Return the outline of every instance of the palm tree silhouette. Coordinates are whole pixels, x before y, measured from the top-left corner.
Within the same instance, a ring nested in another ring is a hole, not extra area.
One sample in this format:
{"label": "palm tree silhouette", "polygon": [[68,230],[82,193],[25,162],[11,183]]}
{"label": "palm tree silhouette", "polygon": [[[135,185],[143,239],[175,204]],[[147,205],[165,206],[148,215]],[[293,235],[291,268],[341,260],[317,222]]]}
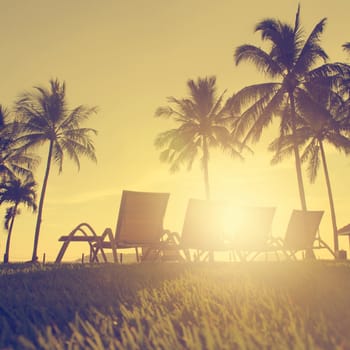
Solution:
{"label": "palm tree silhouette", "polygon": [[[246,133],[245,142],[249,139],[256,141],[260,139],[263,129],[270,125],[273,116],[281,116],[280,131],[282,135],[290,130],[293,139],[296,132],[296,115],[295,108],[297,95],[301,90],[305,90],[305,86],[313,84],[321,84],[342,72],[342,64],[327,64],[314,68],[319,60],[324,62],[329,58],[320,45],[320,36],[324,29],[326,22],[325,18],[319,21],[305,40],[303,33],[303,29],[300,25],[300,5],[298,7],[293,27],[276,19],[267,19],[260,22],[255,26],[255,31],[260,32],[262,40],[268,43],[271,48],[267,51],[252,45],[243,45],[236,48],[234,56],[236,66],[244,61],[252,62],[261,71],[273,81],[246,87],[235,95],[241,107],[249,105],[243,114],[237,127],[237,132]],[[294,139],[293,149],[301,206],[303,210],[307,209],[298,144]],[[281,110],[290,112],[280,115]],[[290,109],[284,108],[287,103]]]}
{"label": "palm tree silhouette", "polygon": [[4,182],[10,179],[16,179],[16,177],[33,178],[32,170],[38,165],[39,160],[35,155],[25,152],[23,145],[19,142],[18,138],[20,134],[18,123],[10,120],[10,114],[7,109],[0,105],[0,173],[1,181]]}
{"label": "palm tree silhouette", "polygon": [[160,161],[171,163],[170,170],[172,172],[178,171],[183,164],[187,164],[187,169],[190,170],[194,161],[198,155],[201,155],[201,161],[203,169],[206,199],[210,199],[209,171],[208,167],[209,159],[209,147],[220,147],[229,151],[232,156],[236,156],[242,159],[240,152],[242,144],[235,138],[231,134],[228,128],[231,122],[229,115],[232,108],[232,97],[228,99],[224,103],[224,92],[217,99],[216,92],[216,79],[213,75],[212,77],[198,78],[197,81],[192,80],[188,80],[187,85],[189,94],[189,98],[178,99],[174,97],[168,97],[169,106],[161,107],[156,110],[155,117],[171,118],[179,127],[160,133],[155,140],[155,147],[164,149],[160,155]]}
{"label": "palm tree silhouette", "polygon": [[18,207],[21,204],[23,204],[34,211],[36,210],[36,194],[35,189],[36,183],[31,180],[27,180],[23,182],[19,178],[15,179],[12,179],[4,183],[0,183],[0,205],[4,203],[10,203],[14,205],[8,208],[7,208],[5,216],[5,228],[8,232],[5,254],[4,255],[4,263],[8,263],[9,261],[10,244],[11,238],[14,222],[16,215],[20,214]]}
{"label": "palm tree silhouette", "polygon": [[37,252],[42,216],[45,195],[52,161],[56,162],[61,173],[64,156],[66,153],[76,164],[80,169],[79,156],[85,156],[96,162],[95,149],[90,135],[98,133],[94,129],[81,127],[80,124],[90,117],[92,113],[96,113],[96,107],[91,108],[81,105],[71,110],[67,108],[65,82],[61,83],[57,80],[50,80],[50,85],[49,89],[42,87],[35,87],[34,93],[26,92],[22,94],[16,102],[15,107],[20,122],[22,135],[20,139],[26,149],[31,149],[48,142],[48,152],[45,172],[39,201],[37,219],[34,238],[34,244],[32,257],[32,261],[37,261]]}
{"label": "palm tree silhouette", "polygon": [[324,146],[325,143],[332,145],[338,150],[346,153],[350,153],[349,118],[349,108],[348,104],[338,92],[329,89],[313,87],[309,87],[308,93],[301,93],[297,99],[296,112],[298,116],[298,124],[294,138],[289,134],[281,136],[270,144],[269,148],[276,152],[272,162],[275,164],[291,153],[293,145],[293,139],[297,140],[298,145],[303,146],[303,150],[301,161],[309,163],[307,168],[310,181],[314,182],[316,178],[321,161],[322,162],[328,194],[332,224],[334,248],[335,252],[339,250],[336,215],[329,173]]}

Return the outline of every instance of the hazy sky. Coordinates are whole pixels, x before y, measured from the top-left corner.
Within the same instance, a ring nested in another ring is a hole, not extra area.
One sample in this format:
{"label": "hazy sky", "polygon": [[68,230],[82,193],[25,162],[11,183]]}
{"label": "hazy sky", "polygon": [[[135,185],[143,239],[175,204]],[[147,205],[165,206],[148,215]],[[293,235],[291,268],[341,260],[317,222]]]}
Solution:
{"label": "hazy sky", "polygon": [[[173,126],[169,122],[154,118],[156,107],[166,104],[166,96],[182,97],[186,95],[186,80],[216,74],[219,92],[226,90],[228,95],[251,83],[265,80],[249,63],[234,67],[233,53],[236,46],[246,43],[260,45],[260,36],[253,33],[254,25],[263,18],[272,17],[293,23],[298,1],[258,0],[235,1],[231,0],[147,0],[63,0],[59,1],[37,0],[0,0],[1,19],[0,24],[1,61],[0,70],[2,90],[0,102],[10,108],[18,94],[37,85],[47,85],[51,77],[66,81],[68,101],[71,107],[83,104],[98,106],[99,112],[86,124],[99,130],[96,142],[98,165],[83,160],[80,172],[67,159],[61,176],[53,167],[49,181],[39,247],[39,258],[45,252],[49,260],[54,260],[59,248],[58,237],[69,232],[76,224],[86,220],[100,231],[108,225],[114,228],[122,189],[171,192],[165,227],[175,230],[181,229],[187,202],[190,197],[204,198],[204,187],[199,163],[194,164],[193,171],[170,174],[167,164],[161,164],[153,144],[156,134]],[[247,157],[244,163],[216,153],[212,154],[209,166],[213,198],[231,199],[235,204],[272,205],[278,207],[272,231],[276,235],[282,235],[285,231],[290,210],[300,207],[293,158],[273,167],[268,163],[272,155],[266,151],[266,144],[276,136],[272,129],[267,131],[261,143],[253,146],[255,154]],[[301,2],[301,21],[307,34],[324,16],[328,19],[322,42],[332,61],[350,61],[341,48],[342,44],[350,40],[349,14],[350,4],[349,0],[334,0],[331,7],[329,0],[305,1]],[[348,210],[350,159],[328,147],[327,152],[333,187],[339,227],[349,223],[350,217]],[[28,260],[31,256],[35,222],[35,216],[23,209],[15,224],[10,258],[14,260]],[[316,184],[309,185],[305,176],[307,200],[309,209],[322,209],[326,211],[321,227],[321,234],[328,242],[332,242],[330,218],[324,178],[321,168]],[[82,252],[88,252],[87,246],[73,245],[66,257],[79,257]],[[43,162],[36,172],[36,178],[41,186],[47,148],[42,147]],[[6,234],[4,230],[0,237],[0,256],[3,256]],[[340,247],[348,249],[347,240],[342,237]]]}

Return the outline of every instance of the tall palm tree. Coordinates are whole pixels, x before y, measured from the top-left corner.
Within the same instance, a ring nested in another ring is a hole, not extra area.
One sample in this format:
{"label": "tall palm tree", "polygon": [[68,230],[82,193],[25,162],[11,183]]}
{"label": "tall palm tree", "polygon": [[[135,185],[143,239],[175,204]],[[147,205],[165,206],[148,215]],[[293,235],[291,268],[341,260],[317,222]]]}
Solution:
{"label": "tall palm tree", "polygon": [[155,141],[155,147],[163,149],[160,155],[160,161],[171,163],[170,170],[172,172],[178,171],[183,164],[187,164],[187,169],[190,170],[194,161],[198,155],[200,155],[203,169],[206,199],[210,199],[209,170],[209,151],[210,147],[220,147],[229,151],[232,156],[236,156],[242,158],[240,151],[241,143],[235,138],[233,138],[228,128],[230,122],[229,113],[232,107],[232,97],[224,101],[224,92],[217,98],[216,91],[216,79],[213,75],[212,77],[198,78],[197,81],[192,80],[188,80],[187,84],[189,97],[181,99],[173,97],[168,98],[169,105],[157,109],[155,115],[157,117],[170,118],[179,126],[159,134]]}
{"label": "tall palm tree", "polygon": [[21,204],[23,204],[34,211],[36,210],[36,194],[35,189],[36,183],[30,180],[22,182],[20,179],[13,179],[0,184],[0,205],[4,203],[10,203],[14,205],[10,207],[6,210],[5,221],[5,227],[8,231],[5,254],[4,255],[4,263],[8,263],[9,261],[10,244],[11,238],[14,222],[16,215],[20,213],[18,207]]}
{"label": "tall palm tree", "polygon": [[303,146],[303,152],[300,161],[309,163],[307,168],[310,181],[314,182],[318,172],[320,162],[322,162],[327,189],[332,223],[334,250],[337,253],[339,249],[335,208],[325,150],[324,145],[326,143],[330,144],[338,150],[346,153],[350,153],[349,116],[349,106],[339,93],[321,88],[309,88],[308,93],[300,92],[297,99],[296,112],[298,116],[298,125],[295,131],[295,138],[290,134],[283,135],[271,143],[269,148],[276,152],[272,162],[276,163],[292,152],[294,140],[297,140],[298,145]]}
{"label": "tall palm tree", "polygon": [[65,82],[61,83],[57,80],[50,80],[50,84],[49,88],[41,87],[35,87],[33,92],[25,92],[18,99],[15,104],[15,110],[19,118],[22,134],[20,140],[28,150],[46,143],[48,144],[48,151],[45,172],[39,201],[37,219],[34,238],[34,244],[32,257],[32,261],[37,260],[37,252],[42,216],[45,195],[52,161],[58,165],[59,172],[61,172],[63,163],[64,155],[68,155],[76,164],[80,168],[79,156],[85,156],[96,162],[95,150],[91,134],[97,134],[96,130],[89,128],[82,128],[80,124],[90,117],[92,113],[96,113],[96,107],[91,108],[81,105],[71,110],[67,108]]}
{"label": "tall palm tree", "polygon": [[[255,31],[260,32],[262,40],[271,45],[267,51],[252,45],[243,45],[236,48],[234,56],[236,66],[244,61],[253,62],[258,69],[263,72],[272,81],[246,87],[236,94],[237,101],[240,101],[240,106],[249,106],[244,112],[237,128],[239,132],[246,133],[245,141],[249,139],[258,141],[264,128],[269,126],[274,116],[280,116],[280,131],[282,135],[290,130],[293,138],[296,132],[296,114],[295,109],[296,99],[300,90],[304,90],[306,85],[327,83],[331,77],[343,72],[343,64],[324,64],[320,66],[316,66],[319,61],[326,62],[328,56],[320,45],[320,37],[324,29],[326,22],[325,18],[318,22],[309,35],[305,39],[303,29],[300,25],[300,5],[298,7],[293,27],[276,19],[267,19],[260,22],[255,26]],[[303,210],[307,209],[301,166],[299,150],[296,140],[294,140],[293,149],[301,206]],[[281,110],[286,110],[285,105],[289,104],[289,113],[280,115]]]}
{"label": "tall palm tree", "polygon": [[38,165],[38,157],[25,151],[22,144],[18,140],[20,131],[19,130],[18,124],[10,119],[10,114],[7,109],[0,105],[0,174],[1,182],[4,182],[10,179],[14,179],[19,176],[27,178],[29,177],[33,178],[32,170]]}

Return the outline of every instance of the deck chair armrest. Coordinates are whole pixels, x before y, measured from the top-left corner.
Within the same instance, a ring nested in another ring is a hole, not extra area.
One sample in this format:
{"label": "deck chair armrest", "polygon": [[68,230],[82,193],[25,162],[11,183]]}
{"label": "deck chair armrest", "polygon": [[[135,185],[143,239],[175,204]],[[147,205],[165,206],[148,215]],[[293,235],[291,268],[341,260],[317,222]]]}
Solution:
{"label": "deck chair armrest", "polygon": [[114,236],[111,228],[106,228],[103,232],[101,236],[101,242],[102,242],[105,240],[106,236],[111,242],[114,241]]}
{"label": "deck chair armrest", "polygon": [[279,248],[283,248],[284,246],[284,242],[282,238],[278,237],[270,237],[269,242],[271,243],[269,244],[275,245]]}
{"label": "deck chair armrest", "polygon": [[178,232],[173,232],[169,230],[165,230],[163,235],[162,237],[162,241],[165,242],[174,244],[179,245],[180,243],[180,236]]}
{"label": "deck chair armrest", "polygon": [[59,238],[59,241],[65,242],[68,241],[92,241],[97,240],[98,236],[92,226],[87,223],[83,222],[76,226],[68,235],[64,235]]}

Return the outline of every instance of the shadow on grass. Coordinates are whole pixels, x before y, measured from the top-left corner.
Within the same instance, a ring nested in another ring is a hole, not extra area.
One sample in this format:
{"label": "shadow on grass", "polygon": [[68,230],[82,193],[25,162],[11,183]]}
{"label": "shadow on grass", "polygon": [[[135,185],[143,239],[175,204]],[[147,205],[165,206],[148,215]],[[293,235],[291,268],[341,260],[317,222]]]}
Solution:
{"label": "shadow on grass", "polygon": [[176,278],[184,271],[185,266],[170,264],[160,265],[154,270],[146,264],[140,265],[116,265],[112,264],[90,265],[70,264],[37,266],[39,265],[14,264],[0,266],[0,349],[10,345],[16,348],[21,348],[18,343],[18,337],[22,335],[29,339],[35,339],[38,331],[45,331],[50,325],[64,333],[70,333],[69,324],[75,321],[78,314],[80,319],[92,319],[96,316],[94,310],[107,314],[112,313],[119,316],[120,305],[134,304],[138,290],[146,288],[156,288],[162,281]]}

